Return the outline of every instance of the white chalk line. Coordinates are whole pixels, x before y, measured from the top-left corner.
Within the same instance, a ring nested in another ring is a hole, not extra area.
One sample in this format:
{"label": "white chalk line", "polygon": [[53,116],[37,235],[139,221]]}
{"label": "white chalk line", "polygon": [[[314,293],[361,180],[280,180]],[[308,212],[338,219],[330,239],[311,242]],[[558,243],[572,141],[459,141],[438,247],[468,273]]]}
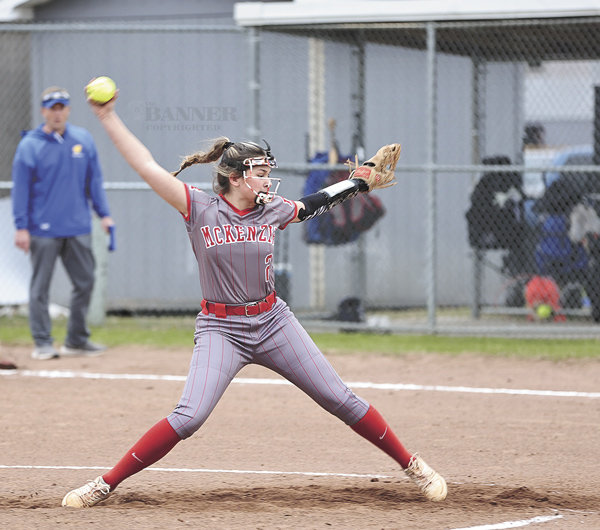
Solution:
{"label": "white chalk line", "polygon": [[[600,392],[561,391],[547,390],[517,389],[435,385],[426,385],[394,383],[346,382],[350,388],[400,391],[426,391],[464,393],[512,395],[571,398],[577,398],[600,399]],[[15,375],[25,377],[56,378],[75,379],[73,378],[90,379],[121,380],[164,381],[173,381],[182,382],[186,381],[186,376],[172,375],[142,374],[118,374],[49,370],[1,370],[0,375],[6,376]],[[289,381],[281,379],[259,378],[234,378],[232,383],[252,385],[292,385]]]}
{"label": "white chalk line", "polygon": [[509,521],[495,524],[491,524],[451,529],[453,530],[500,530],[527,526],[533,524],[548,522],[562,518],[562,515],[554,515],[552,516],[539,516],[529,519],[523,520]]}
{"label": "white chalk line", "polygon": [[[319,472],[283,471],[269,470],[240,470],[189,468],[173,468],[149,467],[145,470],[154,471],[184,473],[201,473],[224,474],[248,474],[271,475],[293,475],[323,477],[371,478],[384,479],[390,479],[395,477],[389,475],[373,474],[341,473]],[[39,465],[0,465],[0,469],[65,470],[107,470],[111,469],[110,467],[96,466],[61,466]]]}

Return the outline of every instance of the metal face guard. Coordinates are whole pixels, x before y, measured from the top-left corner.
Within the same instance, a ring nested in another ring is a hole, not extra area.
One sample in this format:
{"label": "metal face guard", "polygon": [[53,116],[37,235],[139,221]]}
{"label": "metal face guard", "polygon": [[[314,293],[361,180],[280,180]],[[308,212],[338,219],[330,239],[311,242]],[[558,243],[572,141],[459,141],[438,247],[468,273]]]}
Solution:
{"label": "metal face guard", "polygon": [[277,168],[277,163],[275,158],[271,156],[266,156],[264,157],[259,157],[247,158],[243,160],[242,164],[250,169],[251,172],[254,167],[261,166],[266,166],[272,168]]}
{"label": "metal face guard", "polygon": [[[244,171],[244,183],[252,190],[255,195],[255,200],[256,204],[264,204],[272,201],[274,197],[277,193],[281,180],[280,178],[268,177],[260,177],[252,176],[252,178],[259,179],[266,179],[272,182],[269,188],[268,192],[254,190],[248,183],[247,180],[248,176],[246,176]],[[274,184],[274,190],[273,187],[273,182]]]}

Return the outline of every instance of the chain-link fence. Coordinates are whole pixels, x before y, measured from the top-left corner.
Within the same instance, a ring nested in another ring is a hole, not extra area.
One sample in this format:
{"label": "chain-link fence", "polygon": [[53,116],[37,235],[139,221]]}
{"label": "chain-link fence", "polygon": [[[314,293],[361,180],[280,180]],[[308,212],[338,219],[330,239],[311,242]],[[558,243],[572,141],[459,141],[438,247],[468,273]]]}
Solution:
{"label": "chain-link fence", "polygon": [[[345,205],[328,215],[278,233],[277,288],[300,315],[383,329],[517,333],[520,329],[537,330],[536,321],[545,320],[541,333],[579,332],[600,317],[600,276],[597,271],[598,181],[600,50],[597,37],[600,18],[479,22],[316,25],[253,28],[147,25],[6,25],[0,29],[2,75],[0,104],[11,124],[2,131],[0,166],[4,190],[10,189],[10,165],[21,130],[38,125],[39,93],[51,83],[68,87],[75,96],[92,76],[106,73],[120,85],[119,113],[165,167],[175,169],[182,155],[195,151],[204,139],[220,136],[268,140],[280,164],[281,194],[293,200],[346,176],[345,159],[365,159],[385,143],[400,142],[404,149],[397,173],[399,185]],[[117,251],[107,256],[103,303],[109,311],[195,311],[200,299],[196,266],[179,216],[139,184],[139,178],[125,165],[88,111],[83,96],[73,98],[71,121],[91,130],[97,141],[118,238]],[[0,199],[3,217],[2,304],[26,302],[27,261],[13,246],[9,198]],[[209,167],[194,167],[183,178],[209,186],[211,178]],[[59,275],[52,297],[59,304],[68,300],[68,282]]]}

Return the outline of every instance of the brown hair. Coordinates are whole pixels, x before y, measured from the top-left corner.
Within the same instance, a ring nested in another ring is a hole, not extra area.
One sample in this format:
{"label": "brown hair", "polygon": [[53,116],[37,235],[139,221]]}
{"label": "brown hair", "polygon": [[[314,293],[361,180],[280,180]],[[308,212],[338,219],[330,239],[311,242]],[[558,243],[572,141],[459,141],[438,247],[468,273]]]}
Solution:
{"label": "brown hair", "polygon": [[230,183],[229,178],[233,176],[238,176],[242,174],[243,168],[242,161],[247,158],[254,157],[266,156],[266,151],[258,145],[252,142],[231,142],[227,137],[221,137],[215,140],[211,148],[206,152],[201,151],[187,156],[183,159],[178,170],[172,172],[173,176],[177,176],[182,171],[191,165],[214,162],[221,158],[221,161],[215,167],[215,174],[213,182],[213,188],[214,192],[219,194],[228,192]]}

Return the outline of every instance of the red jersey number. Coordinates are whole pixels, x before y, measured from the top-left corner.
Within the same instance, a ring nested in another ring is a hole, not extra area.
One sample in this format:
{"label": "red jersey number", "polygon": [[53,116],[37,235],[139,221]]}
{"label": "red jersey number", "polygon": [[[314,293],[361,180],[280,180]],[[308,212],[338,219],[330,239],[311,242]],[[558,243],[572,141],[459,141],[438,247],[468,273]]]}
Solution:
{"label": "red jersey number", "polygon": [[265,279],[266,283],[269,283],[271,277],[271,273],[273,266],[273,254],[271,253],[272,254],[268,254],[265,258],[265,265],[266,263],[265,272]]}

